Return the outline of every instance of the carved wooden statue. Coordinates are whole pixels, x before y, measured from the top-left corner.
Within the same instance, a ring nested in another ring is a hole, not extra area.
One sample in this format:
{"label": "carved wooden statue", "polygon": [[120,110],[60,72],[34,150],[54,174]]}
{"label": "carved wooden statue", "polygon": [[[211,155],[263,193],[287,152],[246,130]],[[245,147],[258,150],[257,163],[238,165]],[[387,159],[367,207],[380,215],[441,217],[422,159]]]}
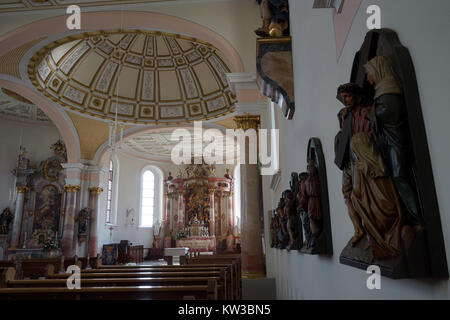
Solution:
{"label": "carved wooden statue", "polygon": [[304,238],[305,240],[303,246],[306,246],[306,250],[312,248],[313,244],[313,235],[311,229],[310,220],[308,210],[308,198],[306,192],[306,181],[308,177],[308,173],[299,173],[299,186],[297,194],[297,211],[301,218],[302,223],[300,227],[301,231],[300,232],[304,233]]}
{"label": "carved wooden statue", "polygon": [[278,209],[277,207],[278,227],[278,248],[281,249],[286,249],[289,243],[290,239],[287,224],[287,218],[285,215],[284,209],[285,205],[284,197],[282,197],[279,202]]}
{"label": "carved wooden statue", "polygon": [[332,246],[331,229],[329,213],[329,206],[327,182],[325,161],[320,140],[316,138],[311,138],[308,144],[307,169],[308,173],[300,173],[299,189],[297,195],[298,202],[297,209],[301,214],[302,218],[302,223],[305,235],[305,242],[300,252],[311,254],[332,254],[333,250]]}
{"label": "carved wooden statue", "polygon": [[297,214],[296,205],[295,193],[291,190],[287,190],[283,193],[284,195],[284,214],[287,219],[287,225],[289,236],[289,244],[286,249],[289,250],[295,250],[300,249],[303,242],[302,238],[302,234],[299,230],[299,226],[300,222],[299,215]]}
{"label": "carved wooden statue", "polygon": [[5,208],[1,214],[0,215],[0,234],[5,235],[7,235],[9,230],[9,226],[14,217],[13,216],[13,215],[9,209],[10,208]]}
{"label": "carved wooden statue", "polygon": [[263,21],[263,25],[255,31],[256,35],[263,37],[274,37],[289,36],[289,7],[288,0],[255,0],[256,3],[260,5],[261,17]]}
{"label": "carved wooden statue", "polygon": [[423,277],[448,277],[448,272],[439,213],[419,97],[414,67],[408,50],[402,46],[394,31],[387,29],[369,31],[360,51],[355,56],[350,84],[339,86],[337,98],[346,106],[338,115],[340,130],[335,140],[336,164],[343,172],[343,192],[349,215],[354,227],[354,235],[342,252],[340,258],[341,263],[365,269],[372,264],[380,265],[382,274],[392,278]]}
{"label": "carved wooden statue", "polygon": [[90,217],[91,210],[90,209],[86,207],[81,210],[78,215],[76,220],[78,223],[78,235],[79,243],[80,243],[86,239],[88,234],[89,229],[88,228]]}
{"label": "carved wooden statue", "polygon": [[278,227],[277,222],[276,210],[274,210],[274,212],[271,218],[270,228],[271,240],[271,247],[273,248],[277,247],[277,231]]}

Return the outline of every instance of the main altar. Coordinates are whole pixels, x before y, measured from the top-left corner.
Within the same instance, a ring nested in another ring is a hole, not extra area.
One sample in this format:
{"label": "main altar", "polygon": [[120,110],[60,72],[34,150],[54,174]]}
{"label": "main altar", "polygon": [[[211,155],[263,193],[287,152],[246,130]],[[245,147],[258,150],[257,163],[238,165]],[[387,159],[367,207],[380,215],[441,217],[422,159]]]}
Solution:
{"label": "main altar", "polygon": [[197,251],[222,252],[235,252],[240,236],[235,225],[235,218],[233,212],[233,179],[228,172],[222,177],[216,177],[214,165],[194,164],[181,169],[176,179],[170,175],[165,181],[165,213],[163,221],[164,237],[164,247],[186,247]]}

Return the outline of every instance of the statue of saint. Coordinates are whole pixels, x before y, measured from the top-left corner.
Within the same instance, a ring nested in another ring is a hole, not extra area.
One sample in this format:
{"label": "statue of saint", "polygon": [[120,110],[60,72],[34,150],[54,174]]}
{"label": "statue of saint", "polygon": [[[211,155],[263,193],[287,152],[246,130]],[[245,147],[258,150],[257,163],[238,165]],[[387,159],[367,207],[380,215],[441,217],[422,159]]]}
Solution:
{"label": "statue of saint", "polygon": [[342,189],[350,217],[355,229],[355,233],[352,240],[353,247],[367,234],[367,249],[371,249],[372,260],[390,258],[398,256],[402,250],[401,237],[403,222],[402,208],[394,186],[393,179],[386,167],[385,162],[374,140],[371,122],[371,115],[373,111],[359,86],[355,84],[346,84],[339,87],[338,92],[338,98],[345,106],[338,115],[341,129],[335,139],[336,163],[343,171],[343,184]]}
{"label": "statue of saint", "polygon": [[6,235],[7,234],[8,234],[10,224],[13,219],[13,215],[9,209],[10,208],[5,208],[1,214],[0,215],[0,234]]}
{"label": "statue of saint", "polygon": [[377,56],[368,62],[364,67],[366,71],[368,81],[375,89],[374,105],[371,116],[372,129],[374,134],[375,142],[387,166],[394,183],[397,192],[406,209],[406,218],[411,225],[420,226],[424,224],[423,219],[418,204],[416,191],[412,188],[413,180],[414,182],[411,164],[410,140],[408,130],[407,115],[405,103],[400,85],[392,71],[392,62],[390,58],[383,56]]}
{"label": "statue of saint", "polygon": [[308,198],[308,213],[310,222],[310,226],[312,234],[312,240],[311,247],[314,247],[321,233],[323,228],[322,213],[320,197],[320,185],[318,173],[318,170],[313,160],[309,160],[307,167],[308,172],[308,176],[305,181],[305,192]]}
{"label": "statue of saint", "polygon": [[308,211],[308,196],[306,192],[306,181],[308,177],[308,173],[299,173],[299,190],[297,194],[297,204],[298,202],[297,211],[301,218],[305,239],[304,246],[305,244],[307,249],[312,248],[313,244],[313,235],[311,230],[310,219]]}
{"label": "statue of saint", "polygon": [[365,132],[371,135],[370,122],[369,117],[371,107],[364,106],[364,94],[361,88],[357,84],[349,83],[339,86],[337,93],[337,99],[345,106],[338,114],[340,130],[336,136],[335,141],[335,152],[336,156],[335,163],[343,172],[342,181],[342,190],[350,219],[354,228],[354,235],[352,239],[352,245],[355,246],[363,237],[365,232],[362,226],[361,219],[355,210],[351,201],[352,185],[352,171],[350,157],[350,142],[353,135],[360,132]]}
{"label": "statue of saint", "polygon": [[280,228],[279,229],[279,236],[280,240],[279,247],[281,249],[286,249],[289,244],[290,239],[287,222],[288,224],[288,218],[284,211],[285,203],[284,199],[285,195],[283,192],[283,197],[280,199],[279,204],[277,210],[279,221]]}
{"label": "statue of saint", "polygon": [[88,222],[90,219],[90,209],[86,207],[80,211],[76,220],[79,224],[78,227],[78,234],[81,235],[86,235],[88,231]]}
{"label": "statue of saint", "polygon": [[260,6],[261,17],[263,21],[263,25],[255,31],[256,35],[263,37],[274,37],[289,36],[289,17],[288,0],[255,0],[255,3],[259,4]]}

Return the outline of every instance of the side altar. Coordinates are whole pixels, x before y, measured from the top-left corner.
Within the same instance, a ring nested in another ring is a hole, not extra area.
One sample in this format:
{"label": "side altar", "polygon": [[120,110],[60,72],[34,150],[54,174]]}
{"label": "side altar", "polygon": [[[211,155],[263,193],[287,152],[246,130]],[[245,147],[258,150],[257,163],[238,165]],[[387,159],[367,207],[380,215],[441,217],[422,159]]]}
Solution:
{"label": "side altar", "polygon": [[164,241],[164,247],[184,247],[201,251],[226,252],[234,252],[241,236],[235,230],[235,219],[233,211],[233,179],[228,172],[221,178],[215,176],[215,167],[204,164],[195,165],[186,165],[185,169],[180,171],[178,177],[174,179],[170,174],[165,183],[165,214],[163,219]]}

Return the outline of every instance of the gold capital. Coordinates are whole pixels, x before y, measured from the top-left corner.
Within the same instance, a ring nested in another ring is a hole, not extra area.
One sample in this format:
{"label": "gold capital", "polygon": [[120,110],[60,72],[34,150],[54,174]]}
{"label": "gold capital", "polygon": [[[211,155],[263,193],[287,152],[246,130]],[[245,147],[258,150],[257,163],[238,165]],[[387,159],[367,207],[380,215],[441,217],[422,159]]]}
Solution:
{"label": "gold capital", "polygon": [[103,192],[103,188],[97,187],[91,187],[87,190],[89,190],[90,194],[95,195],[99,195]]}
{"label": "gold capital", "polygon": [[255,115],[245,114],[247,115],[239,116],[235,116],[233,119],[236,125],[237,130],[238,129],[242,129],[245,131],[251,129],[253,129],[258,130],[260,125],[260,117],[259,115]]}
{"label": "gold capital", "polygon": [[64,190],[69,193],[74,193],[78,192],[81,188],[80,186],[72,185],[66,185],[65,187],[64,185]]}
{"label": "gold capital", "polygon": [[17,186],[17,192],[20,193],[25,193],[29,191],[29,188],[26,186]]}
{"label": "gold capital", "polygon": [[211,188],[212,189],[208,189],[209,194],[210,196],[214,194],[215,193],[215,189]]}

